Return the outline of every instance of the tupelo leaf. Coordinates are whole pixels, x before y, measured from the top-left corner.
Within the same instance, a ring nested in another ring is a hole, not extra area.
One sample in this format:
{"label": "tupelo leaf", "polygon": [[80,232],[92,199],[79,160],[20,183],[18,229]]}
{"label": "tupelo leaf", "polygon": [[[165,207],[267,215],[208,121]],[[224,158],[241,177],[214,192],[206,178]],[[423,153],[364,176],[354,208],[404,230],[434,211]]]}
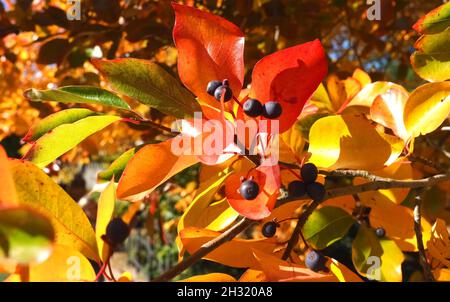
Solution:
{"label": "tupelo leaf", "polygon": [[158,64],[145,60],[126,58],[128,59],[102,60],[92,60],[92,62],[109,83],[114,90],[162,112],[180,118],[187,116],[193,116],[194,112],[201,111],[200,107],[190,92],[185,89],[178,80],[173,77]]}
{"label": "tupelo leaf", "polygon": [[102,261],[106,261],[109,253],[109,247],[101,237],[106,234],[107,227],[113,216],[116,198],[115,190],[115,186],[114,179],[112,179],[108,185],[102,192],[98,201],[97,214],[95,229],[97,243],[99,256]]}

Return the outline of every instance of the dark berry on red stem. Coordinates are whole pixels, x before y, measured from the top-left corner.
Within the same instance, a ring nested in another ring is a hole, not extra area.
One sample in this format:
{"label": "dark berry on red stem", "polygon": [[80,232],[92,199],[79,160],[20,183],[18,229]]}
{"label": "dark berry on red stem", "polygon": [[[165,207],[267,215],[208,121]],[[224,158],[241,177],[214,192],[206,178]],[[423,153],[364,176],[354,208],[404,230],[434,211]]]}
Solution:
{"label": "dark berry on red stem", "polygon": [[301,168],[301,176],[303,180],[306,184],[309,184],[315,182],[317,178],[318,174],[318,170],[316,166],[314,164],[310,163],[305,163]]}
{"label": "dark berry on red stem", "polygon": [[293,181],[288,184],[288,193],[290,197],[301,197],[306,194],[306,186],[304,182],[297,180]]}
{"label": "dark berry on red stem", "polygon": [[309,197],[315,201],[318,202],[322,201],[324,197],[326,192],[325,188],[321,183],[315,182],[306,185],[306,191]]}
{"label": "dark berry on red stem", "polygon": [[268,119],[275,119],[281,116],[282,112],[282,108],[280,104],[277,102],[272,101],[265,103],[263,106],[263,116]]}
{"label": "dark berry on red stem", "polygon": [[315,272],[322,271],[326,271],[328,270],[325,265],[326,261],[327,263],[327,258],[320,253],[314,250],[312,250],[306,254],[305,261],[305,265],[310,269]]}
{"label": "dark berry on red stem", "polygon": [[386,234],[385,229],[381,227],[375,229],[375,233],[378,238],[383,238]]}
{"label": "dark berry on red stem", "polygon": [[207,93],[212,96],[214,96],[214,94],[217,88],[223,84],[219,81],[215,80],[211,81],[207,84]]}
{"label": "dark berry on red stem", "polygon": [[233,96],[231,88],[228,86],[227,86],[222,85],[217,88],[216,89],[214,93],[214,98],[215,96],[216,100],[220,101],[222,97],[222,94],[224,94],[224,102],[227,102],[232,99],[232,95]]}
{"label": "dark berry on red stem", "polygon": [[111,220],[107,226],[106,232],[106,236],[107,240],[110,244],[116,245],[120,244],[125,241],[125,240],[128,236],[130,232],[129,226],[120,218],[115,218]]}
{"label": "dark berry on red stem", "polygon": [[264,224],[262,228],[262,233],[265,237],[270,238],[274,236],[276,232],[278,226],[276,222],[271,221]]}
{"label": "dark berry on red stem", "polygon": [[251,117],[257,117],[261,115],[263,111],[263,106],[258,100],[254,99],[248,99],[243,105],[243,110],[245,114]]}
{"label": "dark berry on red stem", "polygon": [[239,192],[244,199],[248,200],[252,200],[256,198],[259,193],[259,185],[253,180],[245,180],[247,181],[243,181],[239,189]]}

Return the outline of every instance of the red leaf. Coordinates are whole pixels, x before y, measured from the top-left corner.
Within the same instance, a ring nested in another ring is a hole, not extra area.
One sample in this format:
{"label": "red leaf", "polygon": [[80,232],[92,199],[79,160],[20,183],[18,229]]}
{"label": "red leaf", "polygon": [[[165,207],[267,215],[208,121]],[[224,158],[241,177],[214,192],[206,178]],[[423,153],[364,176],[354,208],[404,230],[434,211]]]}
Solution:
{"label": "red leaf", "polygon": [[173,31],[173,36],[178,52],[178,70],[181,81],[201,100],[217,107],[219,103],[211,96],[207,94],[206,89],[208,83],[212,80],[219,80],[228,79],[234,94],[238,96],[242,86],[244,75],[244,64],[243,60],[244,40],[244,36],[238,27],[223,18],[214,15],[188,6],[172,3],[173,8],[175,11],[175,25]]}
{"label": "red leaf", "polygon": [[[249,173],[245,172],[237,173],[229,176],[225,184],[225,190],[227,199],[231,207],[240,214],[250,219],[259,220],[269,216],[274,206],[278,196],[278,190],[280,187],[280,170],[278,165],[273,166],[260,166],[250,171]],[[241,184],[241,177],[247,178],[251,176],[258,183],[260,190],[259,195],[253,200],[247,200],[242,197],[238,191]]]}
{"label": "red leaf", "polygon": [[301,112],[304,105],[309,98],[314,92],[327,73],[327,63],[324,51],[319,40],[316,40],[282,50],[265,57],[256,64],[252,76],[252,86],[250,96],[257,99],[263,103],[271,101],[277,101],[282,105],[283,113],[279,119],[280,123],[280,132],[286,131],[295,121]]}

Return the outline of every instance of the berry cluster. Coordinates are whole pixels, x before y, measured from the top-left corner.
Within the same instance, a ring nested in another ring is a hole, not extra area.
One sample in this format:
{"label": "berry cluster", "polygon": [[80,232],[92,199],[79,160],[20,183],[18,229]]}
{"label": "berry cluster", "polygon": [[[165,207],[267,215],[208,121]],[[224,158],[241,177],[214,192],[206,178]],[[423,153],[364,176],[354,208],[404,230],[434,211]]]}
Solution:
{"label": "berry cluster", "polygon": [[315,272],[322,271],[327,272],[328,270],[329,269],[325,265],[328,259],[320,253],[318,251],[312,250],[306,254],[305,263],[306,266],[310,269]]}
{"label": "berry cluster", "polygon": [[282,112],[282,108],[280,104],[274,101],[270,101],[262,105],[261,102],[256,99],[249,98],[243,105],[243,110],[245,114],[251,117],[257,117],[261,115],[268,119],[275,119],[281,116]]}
{"label": "berry cluster", "polygon": [[[280,117],[282,113],[282,108],[279,103],[274,101],[270,101],[263,105],[261,102],[255,99],[248,99],[242,106],[245,114],[251,117],[257,117],[261,115],[268,119],[274,119]],[[213,80],[208,83],[206,90],[209,95],[213,96],[216,100],[221,101],[222,97],[224,102],[227,102],[233,98],[233,93],[229,85],[229,81],[225,79],[222,82],[217,80]]]}
{"label": "berry cluster", "polygon": [[227,102],[232,99],[233,95],[231,88],[229,86],[229,81],[225,79],[221,82],[216,80],[210,81],[207,85],[207,93],[212,96],[214,96],[215,99],[219,101],[221,100],[223,95],[223,102]]}
{"label": "berry cluster", "polygon": [[306,194],[315,201],[319,202],[322,201],[326,193],[325,188],[321,183],[316,182],[318,174],[318,170],[316,166],[311,163],[307,163],[302,166],[300,172],[303,181],[297,180],[293,181],[289,183],[288,188],[289,196],[297,198],[304,196]]}

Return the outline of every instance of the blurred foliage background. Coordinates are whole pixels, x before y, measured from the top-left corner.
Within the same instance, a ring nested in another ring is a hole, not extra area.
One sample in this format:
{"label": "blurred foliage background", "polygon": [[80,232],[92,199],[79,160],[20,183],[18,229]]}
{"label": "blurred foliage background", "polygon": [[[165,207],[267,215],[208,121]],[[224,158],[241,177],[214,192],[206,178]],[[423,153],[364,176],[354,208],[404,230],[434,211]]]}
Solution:
{"label": "blurred foliage background", "polygon": [[[25,151],[20,140],[36,120],[71,106],[66,104],[33,103],[25,100],[22,91],[31,87],[42,89],[70,85],[105,85],[89,61],[94,58],[134,57],[156,61],[176,76],[177,53],[171,36],[174,17],[169,0],[81,0],[81,19],[69,21],[66,14],[70,1],[50,0],[0,0],[0,141],[11,157],[20,157]],[[390,80],[411,89],[422,82],[412,70],[409,58],[413,50],[412,44],[419,37],[411,28],[415,21],[427,12],[441,4],[440,0],[381,0],[381,21],[368,21],[366,1],[331,0],[187,0],[181,2],[209,10],[224,17],[239,26],[246,35],[245,59],[246,67],[246,83],[250,81],[251,68],[262,57],[277,50],[318,38],[322,41],[328,55],[330,73],[344,79],[358,67],[368,72],[373,80]],[[143,281],[157,275],[177,261],[177,252],[174,243],[177,218],[189,203],[197,186],[198,167],[186,171],[150,196],[141,206],[136,216],[134,233],[124,247],[124,253],[117,254],[115,267],[132,267]],[[123,152],[145,141],[157,138],[157,131],[124,123],[117,123],[104,131],[88,139],[46,169],[75,199],[80,201],[90,217],[95,217],[96,205],[95,182],[97,173]],[[129,100],[136,110],[145,116],[164,124],[170,124],[171,120],[155,110]],[[224,270],[216,264],[204,261],[187,271],[185,275],[207,271],[208,266],[213,266],[216,271]],[[127,211],[128,204],[122,203],[121,211]]]}

